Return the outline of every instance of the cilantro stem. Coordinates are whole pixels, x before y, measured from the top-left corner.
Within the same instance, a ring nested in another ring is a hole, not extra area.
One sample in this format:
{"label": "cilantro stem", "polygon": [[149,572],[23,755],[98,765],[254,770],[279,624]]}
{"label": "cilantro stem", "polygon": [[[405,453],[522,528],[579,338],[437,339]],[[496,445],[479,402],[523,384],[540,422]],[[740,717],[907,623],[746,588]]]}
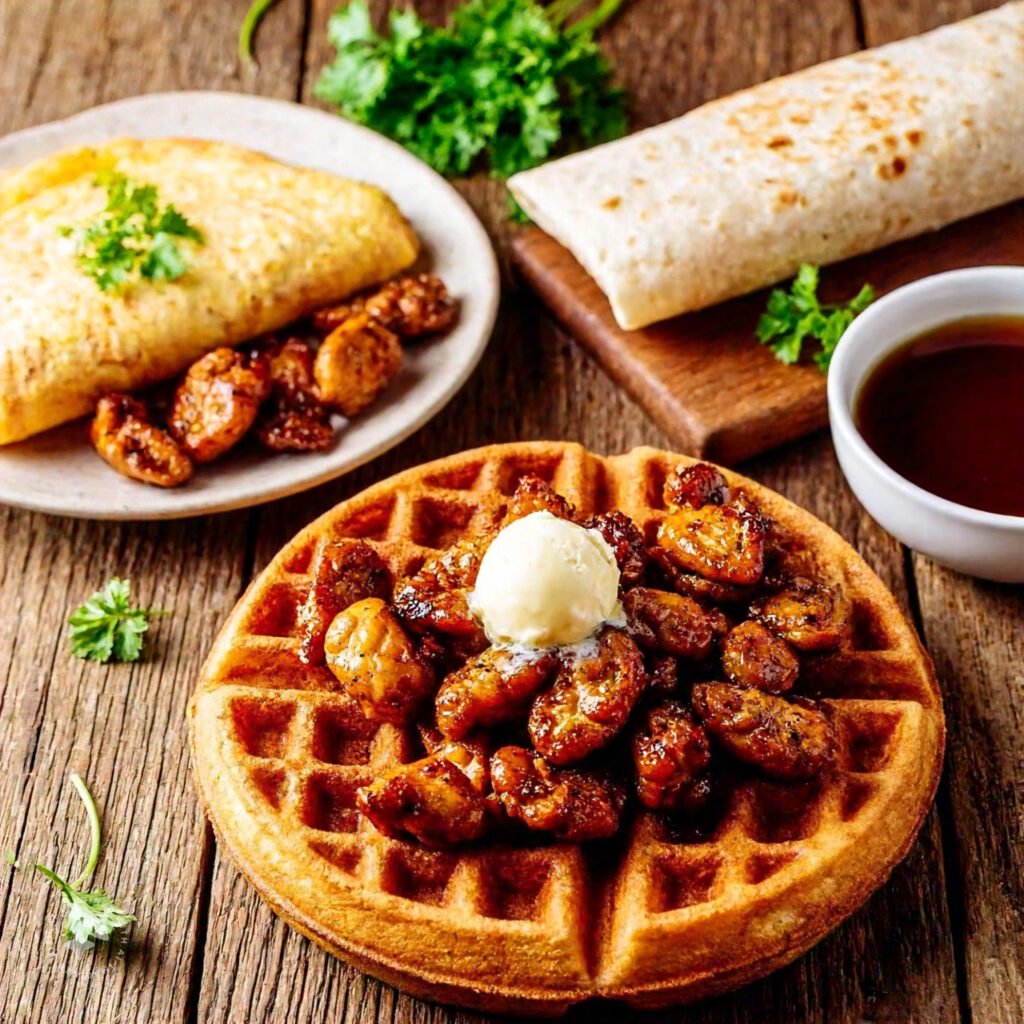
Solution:
{"label": "cilantro stem", "polygon": [[244,17],[240,27],[238,42],[238,53],[240,60],[244,63],[258,67],[258,63],[255,59],[252,46],[255,33],[264,16],[273,7],[277,0],[253,0]]}
{"label": "cilantro stem", "polygon": [[553,25],[558,26],[565,22],[580,5],[583,0],[554,0],[544,10],[546,17]]}
{"label": "cilantro stem", "polygon": [[570,27],[567,31],[574,34],[588,35],[593,33],[603,24],[616,13],[621,5],[622,0],[604,0],[601,4],[592,12]]}
{"label": "cilantro stem", "polygon": [[85,868],[77,880],[71,884],[72,889],[79,890],[92,874],[96,867],[99,859],[101,847],[101,824],[96,803],[81,777],[73,772],[70,776],[70,781],[78,793],[84,805],[89,821],[91,832],[91,843],[89,857]]}

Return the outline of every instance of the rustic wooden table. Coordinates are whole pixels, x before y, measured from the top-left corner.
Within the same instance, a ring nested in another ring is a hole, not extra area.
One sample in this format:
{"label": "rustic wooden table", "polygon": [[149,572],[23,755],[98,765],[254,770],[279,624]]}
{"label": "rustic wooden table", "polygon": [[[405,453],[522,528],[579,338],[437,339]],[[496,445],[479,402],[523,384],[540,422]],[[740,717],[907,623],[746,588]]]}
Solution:
{"label": "rustic wooden table", "polygon": [[[145,525],[86,523],[0,508],[0,849],[70,870],[81,854],[83,819],[66,777],[78,770],[101,798],[109,842],[97,879],[139,915],[127,953],[77,954],[60,940],[58,898],[32,871],[0,874],[0,1024],[90,1022],[472,1021],[481,1018],[418,1002],[341,964],[283,925],[261,902],[219,850],[198,806],[187,756],[185,708],[199,665],[225,615],[250,578],[299,527],[328,506],[394,471],[471,445],[524,438],[572,438],[604,453],[666,440],[522,291],[509,288],[490,351],[467,387],[427,428],[372,465],[311,493],[259,509],[186,522]],[[871,522],[841,479],[828,437],[819,436],[743,467],[839,529],[894,590],[924,635],[945,690],[949,732],[945,775],[936,805],[909,857],[861,911],[798,963],[737,994],[649,1019],[712,1022],[849,1022],[1017,1024],[1024,1020],[1024,591],[974,582],[913,556]],[[310,101],[316,73],[329,55],[324,27],[335,0],[281,0],[259,34],[260,73],[238,66],[234,36],[248,0],[0,0],[0,133],[47,121],[105,101],[148,91],[206,87]],[[712,97],[801,66],[960,18],[991,4],[966,0],[633,0],[603,38],[632,96],[636,126],[661,121]],[[146,660],[133,666],[101,667],[70,659],[63,626],[71,608],[111,574],[129,575],[143,600],[174,612],[156,628]],[[460,186],[505,247],[504,200],[492,182],[474,179]],[[585,1008],[575,1019],[632,1020],[621,1008]],[[444,3],[419,2],[421,12],[440,19]]]}

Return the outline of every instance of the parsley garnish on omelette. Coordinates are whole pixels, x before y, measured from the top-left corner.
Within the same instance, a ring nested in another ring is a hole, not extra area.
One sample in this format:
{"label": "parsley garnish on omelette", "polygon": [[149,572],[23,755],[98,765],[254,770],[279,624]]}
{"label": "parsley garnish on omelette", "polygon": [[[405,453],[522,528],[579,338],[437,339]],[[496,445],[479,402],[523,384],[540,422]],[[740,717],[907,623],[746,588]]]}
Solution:
{"label": "parsley garnish on omelette", "polygon": [[95,185],[107,189],[106,208],[94,222],[77,228],[67,226],[60,228],[61,234],[74,240],[79,267],[105,292],[115,291],[124,283],[134,278],[172,281],[182,277],[190,264],[181,245],[181,239],[202,245],[203,235],[173,204],[160,206],[157,187],[139,183],[116,171],[105,171],[96,176]]}

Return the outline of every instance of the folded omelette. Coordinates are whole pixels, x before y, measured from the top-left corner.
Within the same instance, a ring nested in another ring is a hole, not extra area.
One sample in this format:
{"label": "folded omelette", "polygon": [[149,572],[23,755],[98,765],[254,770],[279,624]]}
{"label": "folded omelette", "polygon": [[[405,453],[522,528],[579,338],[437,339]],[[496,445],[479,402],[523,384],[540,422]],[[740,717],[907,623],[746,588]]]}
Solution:
{"label": "folded omelette", "polygon": [[[0,172],[0,444],[7,444],[91,412],[99,395],[109,390],[132,390],[173,376],[215,346],[236,344],[281,327],[312,310],[384,280],[411,265],[418,253],[417,237],[389,197],[378,188],[318,171],[290,166],[228,143],[181,139],[127,140],[55,154],[18,170]],[[173,204],[202,232],[204,244],[189,247],[187,272],[175,281],[136,281],[107,294],[79,267],[73,243],[60,230],[93,222],[105,207],[106,191],[95,184],[98,172],[114,170],[140,183],[156,185],[161,204]]]}
{"label": "folded omelette", "polygon": [[831,263],[931,229],[1024,196],[1024,2],[1017,2],[927,34],[831,61],[714,101],[669,122],[513,177],[508,187],[533,220],[573,253],[604,291],[619,325],[630,330],[761,287],[791,275],[802,262]]}

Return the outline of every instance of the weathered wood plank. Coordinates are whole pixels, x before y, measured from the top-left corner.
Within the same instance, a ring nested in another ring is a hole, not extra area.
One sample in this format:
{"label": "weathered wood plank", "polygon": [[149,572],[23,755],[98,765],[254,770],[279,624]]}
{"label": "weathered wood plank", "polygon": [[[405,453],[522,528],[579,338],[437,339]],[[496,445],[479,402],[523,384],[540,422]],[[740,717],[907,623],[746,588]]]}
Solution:
{"label": "weathered wood plank", "polygon": [[[347,478],[308,495],[276,504],[261,513],[256,550],[257,568],[314,515],[389,472],[472,445],[519,438],[572,437],[599,451],[620,451],[639,443],[665,444],[665,439],[543,315],[527,294],[507,294],[495,339],[476,374],[452,405],[406,444]],[[943,897],[938,825],[932,817],[906,865],[868,906],[800,963],[746,991],[691,1010],[666,1012],[661,1018],[714,1022],[786,1019],[837,1022],[925,1020],[938,1023],[958,1021],[953,966]],[[718,94],[779,72],[856,49],[855,21],[849,8],[830,2],[802,5],[745,2],[726,5],[680,3],[667,9],[633,3],[605,35],[607,48],[633,92],[636,124],[655,122]],[[200,1021],[322,1019],[326,1011],[338,1021],[468,1021],[482,1018],[421,1003],[348,969],[285,927],[240,880],[233,866],[218,854],[215,867]],[[755,465],[756,474],[839,527],[905,600],[901,550],[864,516],[841,481],[826,438],[807,448],[790,450]],[[501,244],[508,234],[502,188],[479,177],[460,186]],[[310,100],[312,77],[329,56],[323,33],[333,2],[316,0],[311,25],[303,97]],[[621,1020],[621,1009],[585,1007],[574,1018]],[[420,11],[436,11],[439,5],[419,5]]]}
{"label": "weathered wood plank", "polygon": [[[5,1024],[87,1021],[185,1021],[189,1014],[204,860],[212,853],[188,767],[185,706],[203,654],[244,583],[248,513],[217,517],[200,522],[140,526],[84,523],[0,509],[0,605],[7,611],[0,626],[0,848],[70,873],[80,871],[87,828],[67,774],[76,770],[88,780],[105,812],[108,845],[96,879],[139,914],[127,955],[74,953],[60,938],[60,898],[39,875],[5,868],[0,878],[0,1020]],[[246,2],[137,4],[124,0],[63,0],[34,4],[0,0],[0,132],[43,122],[104,101],[146,91],[191,87],[254,88],[294,98],[298,82],[303,9],[284,4],[262,54],[273,74],[255,82],[241,74],[234,57],[234,34]],[[155,629],[147,658],[137,665],[102,667],[70,659],[64,630],[68,613],[110,575],[129,575],[140,600],[174,612]]]}

